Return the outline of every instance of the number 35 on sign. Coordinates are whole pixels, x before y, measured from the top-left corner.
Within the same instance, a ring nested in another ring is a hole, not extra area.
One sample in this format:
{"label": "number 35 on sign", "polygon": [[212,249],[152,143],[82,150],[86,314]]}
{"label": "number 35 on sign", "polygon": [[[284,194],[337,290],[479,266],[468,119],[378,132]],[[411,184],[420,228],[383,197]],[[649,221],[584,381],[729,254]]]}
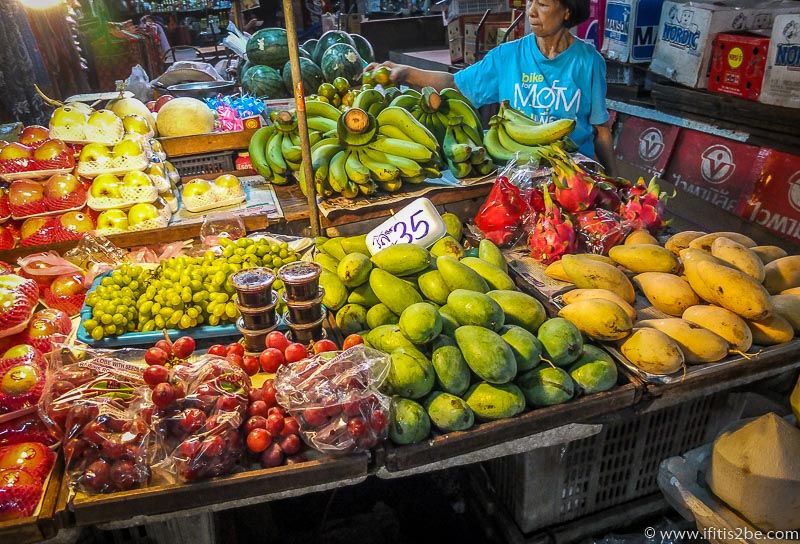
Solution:
{"label": "number 35 on sign", "polygon": [[418,198],[368,233],[366,241],[368,248],[373,255],[385,247],[401,243],[412,243],[427,248],[447,233],[444,221],[431,201],[426,198]]}

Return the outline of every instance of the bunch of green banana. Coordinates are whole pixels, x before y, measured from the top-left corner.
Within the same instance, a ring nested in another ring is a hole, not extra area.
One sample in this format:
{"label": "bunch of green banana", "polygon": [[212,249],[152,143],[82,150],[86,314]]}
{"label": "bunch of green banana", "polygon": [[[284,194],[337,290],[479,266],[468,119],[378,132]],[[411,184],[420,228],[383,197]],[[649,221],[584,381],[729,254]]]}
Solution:
{"label": "bunch of green banana", "polygon": [[297,123],[297,119],[293,112],[287,111],[280,111],[275,117],[275,123],[266,143],[265,151],[267,163],[272,173],[272,183],[282,185],[287,183],[287,177],[290,172],[299,170],[302,157],[300,146],[300,140]]}
{"label": "bunch of green banana", "polygon": [[487,175],[496,169],[491,159],[487,156],[486,149],[479,143],[481,139],[479,134],[470,126],[463,122],[463,117],[454,115],[449,117],[443,144],[442,151],[447,165],[453,175],[459,179],[467,177],[474,172],[479,175]]}
{"label": "bunch of green banana", "polygon": [[309,134],[309,139],[312,146],[319,141],[326,138],[335,137],[336,133],[336,125],[338,120],[342,113],[337,107],[325,102],[308,100],[305,102],[306,110],[306,115]]}
{"label": "bunch of green banana", "polygon": [[531,158],[545,162],[552,151],[552,146],[562,149],[567,145],[574,145],[568,137],[575,128],[575,121],[570,119],[561,119],[543,124],[538,123],[521,112],[511,107],[507,101],[502,101],[499,113],[490,120],[490,127],[484,137],[484,146],[493,160],[500,165],[517,157],[522,159]]}

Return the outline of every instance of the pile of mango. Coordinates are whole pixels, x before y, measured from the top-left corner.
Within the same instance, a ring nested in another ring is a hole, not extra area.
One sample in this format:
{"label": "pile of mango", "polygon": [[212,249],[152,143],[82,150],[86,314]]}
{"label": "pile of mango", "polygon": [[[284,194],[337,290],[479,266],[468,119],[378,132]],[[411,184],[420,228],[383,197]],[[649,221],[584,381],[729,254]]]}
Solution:
{"label": "pile of mango", "polygon": [[384,388],[394,397],[389,429],[392,442],[403,445],[427,439],[433,428],[442,433],[469,429],[478,421],[489,421],[516,416],[528,408],[564,403],[579,394],[608,390],[617,384],[617,368],[612,358],[598,347],[586,343],[577,327],[564,318],[547,319],[544,307],[534,298],[516,289],[500,250],[486,239],[477,248],[465,251],[461,243],[461,222],[451,214],[444,214],[449,233],[428,249],[409,244],[396,244],[370,256],[363,236],[318,240],[315,261],[324,266],[320,282],[325,291],[323,303],[332,312],[343,334],[361,333],[367,345],[391,355],[391,368]]}
{"label": "pile of mango", "polygon": [[[611,248],[608,255],[567,255],[544,270],[549,277],[572,283],[578,288],[563,295],[564,306],[559,314],[573,323],[584,334],[593,340],[615,342],[630,362],[649,374],[666,375],[680,372],[684,366],[716,362],[732,353],[742,354],[756,346],[768,346],[789,342],[800,330],[800,256],[787,254],[781,247],[761,245],[741,233],[686,231],[671,236],[662,246],[648,233],[633,232],[622,245]],[[650,305],[665,316],[641,320],[634,306],[638,290]]]}

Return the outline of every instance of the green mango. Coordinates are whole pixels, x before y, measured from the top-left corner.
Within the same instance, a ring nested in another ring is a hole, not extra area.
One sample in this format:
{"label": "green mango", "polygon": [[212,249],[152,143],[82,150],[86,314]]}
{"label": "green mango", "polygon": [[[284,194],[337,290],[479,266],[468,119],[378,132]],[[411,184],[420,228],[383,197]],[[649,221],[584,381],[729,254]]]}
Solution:
{"label": "green mango", "polygon": [[321,249],[326,253],[336,259],[340,261],[344,258],[346,254],[343,249],[341,243],[342,238],[339,237],[329,239],[323,244]]}
{"label": "green mango", "polygon": [[443,432],[458,431],[462,431],[471,428],[474,424],[474,415],[471,409],[464,400],[454,395],[444,392],[433,392],[425,401],[424,406],[431,421],[436,428]]}
{"label": "green mango", "polygon": [[377,297],[384,304],[394,313],[398,315],[402,314],[403,310],[412,304],[422,302],[422,298],[418,291],[407,282],[379,268],[373,268],[369,278],[369,284]]}
{"label": "green mango", "polygon": [[357,287],[351,291],[347,301],[350,303],[360,304],[363,306],[370,308],[380,303],[379,300],[370,287],[369,283],[365,283]]}
{"label": "green mango", "polygon": [[487,295],[498,303],[504,312],[506,324],[519,326],[535,334],[540,326],[546,319],[546,313],[542,304],[537,300],[531,296],[519,291],[507,290],[488,291]]}
{"label": "green mango", "polygon": [[437,270],[432,270],[421,275],[418,279],[418,284],[421,292],[427,299],[442,305],[446,303],[450,291],[441,273]]}
{"label": "green mango", "polygon": [[372,263],[368,257],[360,253],[351,253],[346,255],[339,263],[337,269],[337,275],[344,285],[349,288],[354,288],[364,284],[368,281],[370,273],[372,269]]}
{"label": "green mango", "polygon": [[469,325],[458,328],[455,333],[455,339],[469,368],[481,379],[494,384],[501,384],[510,382],[517,375],[517,366],[514,354],[510,346],[496,333],[483,327]]}
{"label": "green mango", "polygon": [[323,245],[329,240],[329,238],[324,236],[316,236],[314,240],[314,244],[316,248],[321,250]]}
{"label": "green mango", "polygon": [[503,328],[501,332],[501,337],[511,348],[516,360],[518,371],[524,371],[532,369],[539,365],[541,361],[542,346],[536,336],[521,327],[511,325]]}
{"label": "green mango", "polygon": [[429,249],[432,257],[437,258],[444,255],[450,256],[456,259],[461,259],[464,255],[464,249],[458,241],[449,235],[446,235],[439,240]]}
{"label": "green mango", "polygon": [[342,249],[347,254],[358,253],[371,257],[366,241],[367,234],[342,238],[341,243]]}
{"label": "green mango", "polygon": [[482,259],[473,257],[464,257],[460,262],[469,267],[481,276],[487,283],[491,290],[503,290],[514,291],[516,286],[513,280],[502,270],[496,266]]}
{"label": "green mango", "polygon": [[392,400],[389,423],[389,437],[392,442],[398,445],[408,445],[424,440],[429,436],[431,423],[426,411],[420,404],[411,400],[395,396]]}
{"label": "green mango", "polygon": [[407,307],[400,316],[399,323],[402,332],[415,344],[424,344],[431,341],[441,333],[442,327],[442,321],[437,309],[430,304],[425,302],[420,302]]}
{"label": "green mango", "polygon": [[403,335],[399,325],[394,324],[377,326],[371,330],[367,337],[370,344],[376,349],[385,353],[390,353],[399,348],[404,347],[414,348],[414,344]]}
{"label": "green mango", "polygon": [[388,246],[372,256],[371,260],[377,267],[384,271],[396,276],[407,276],[424,270],[430,266],[431,259],[430,254],[427,249],[413,244],[407,244],[407,243]]}
{"label": "green mango", "polygon": [[574,394],[574,382],[565,370],[543,363],[536,368],[521,374],[515,382],[522,391],[528,404],[533,407],[542,406],[547,406],[564,403],[572,398]]}
{"label": "green mango", "polygon": [[508,268],[506,260],[501,251],[494,243],[487,239],[482,239],[479,244],[478,251],[478,257],[483,260],[488,262],[496,266],[506,273],[508,272]]}
{"label": "green mango", "polygon": [[463,289],[485,293],[490,290],[488,285],[484,279],[474,271],[454,258],[447,256],[442,256],[437,258],[437,268],[442,275],[446,284],[451,291],[458,289]]}
{"label": "green mango", "polygon": [[522,412],[525,407],[525,397],[519,387],[512,383],[499,385],[482,382],[471,386],[463,398],[478,419],[488,421],[512,417]]}
{"label": "green mango", "polygon": [[367,326],[371,329],[375,329],[382,325],[390,325],[399,323],[399,316],[391,312],[388,307],[381,303],[378,303],[369,309],[366,316],[367,322]]}
{"label": "green mango", "polygon": [[324,270],[326,270],[335,274],[338,274],[337,270],[340,261],[331,256],[321,251],[314,256],[314,261],[322,266]]}
{"label": "green mango", "polygon": [[459,242],[461,240],[463,232],[463,228],[461,219],[457,215],[450,213],[445,213],[441,215],[445,223],[447,234]]}
{"label": "green mango", "polygon": [[[436,381],[439,388],[448,393],[455,395],[461,395],[467,390],[470,384],[471,376],[469,367],[464,359],[460,349],[455,345],[447,345],[441,341],[439,346],[434,348],[431,360],[436,376]],[[440,338],[449,338],[440,336]]]}
{"label": "green mango", "polygon": [[336,274],[323,269],[319,281],[324,290],[324,295],[321,303],[329,310],[337,310],[343,306],[346,302],[348,297],[348,291],[344,284],[341,282]]}
{"label": "green mango", "polygon": [[460,324],[456,318],[454,313],[450,307],[445,305],[438,309],[440,315],[442,320],[442,334],[454,338],[455,332],[460,325]]}
{"label": "green mango", "polygon": [[359,332],[367,327],[366,317],[367,311],[365,307],[357,304],[347,304],[337,311],[335,316],[336,322],[344,337]]}
{"label": "green mango", "polygon": [[492,299],[483,293],[461,289],[456,289],[449,294],[447,301],[447,306],[461,325],[475,325],[497,331],[501,329],[505,322],[505,317],[501,307]]}
{"label": "green mango", "polygon": [[616,363],[610,355],[600,348],[590,344],[585,344],[581,356],[570,366],[568,371],[575,384],[588,394],[610,390],[617,384],[618,374]]}
{"label": "green mango", "polygon": [[539,328],[537,337],[543,347],[543,357],[558,367],[566,367],[578,359],[583,352],[583,339],[579,330],[570,322],[563,318],[557,317],[545,321]]}
{"label": "green mango", "polygon": [[432,390],[435,380],[435,373],[431,363],[418,349],[411,347],[400,347],[390,353],[391,363],[387,379],[392,392],[405,398],[416,399],[422,398]]}

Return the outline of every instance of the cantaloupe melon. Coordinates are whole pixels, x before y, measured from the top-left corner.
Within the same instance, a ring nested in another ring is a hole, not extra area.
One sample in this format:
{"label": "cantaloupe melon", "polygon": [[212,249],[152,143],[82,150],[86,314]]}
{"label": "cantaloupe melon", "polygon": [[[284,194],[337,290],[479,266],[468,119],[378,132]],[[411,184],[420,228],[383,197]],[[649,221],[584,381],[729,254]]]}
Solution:
{"label": "cantaloupe melon", "polygon": [[123,118],[127,115],[132,114],[136,114],[142,116],[147,122],[153,131],[157,131],[156,121],[153,115],[143,102],[137,99],[131,97],[112,100],[107,103],[107,108],[114,112],[118,117]]}
{"label": "cantaloupe melon", "polygon": [[800,530],[800,430],[772,412],[745,425],[736,431],[724,433],[715,441],[706,480],[713,493],[748,520],[753,526],[763,531]]}
{"label": "cantaloupe melon", "polygon": [[214,130],[215,114],[204,102],[193,98],[181,97],[168,101],[159,111],[157,117],[158,134],[163,137],[186,136],[210,133]]}

